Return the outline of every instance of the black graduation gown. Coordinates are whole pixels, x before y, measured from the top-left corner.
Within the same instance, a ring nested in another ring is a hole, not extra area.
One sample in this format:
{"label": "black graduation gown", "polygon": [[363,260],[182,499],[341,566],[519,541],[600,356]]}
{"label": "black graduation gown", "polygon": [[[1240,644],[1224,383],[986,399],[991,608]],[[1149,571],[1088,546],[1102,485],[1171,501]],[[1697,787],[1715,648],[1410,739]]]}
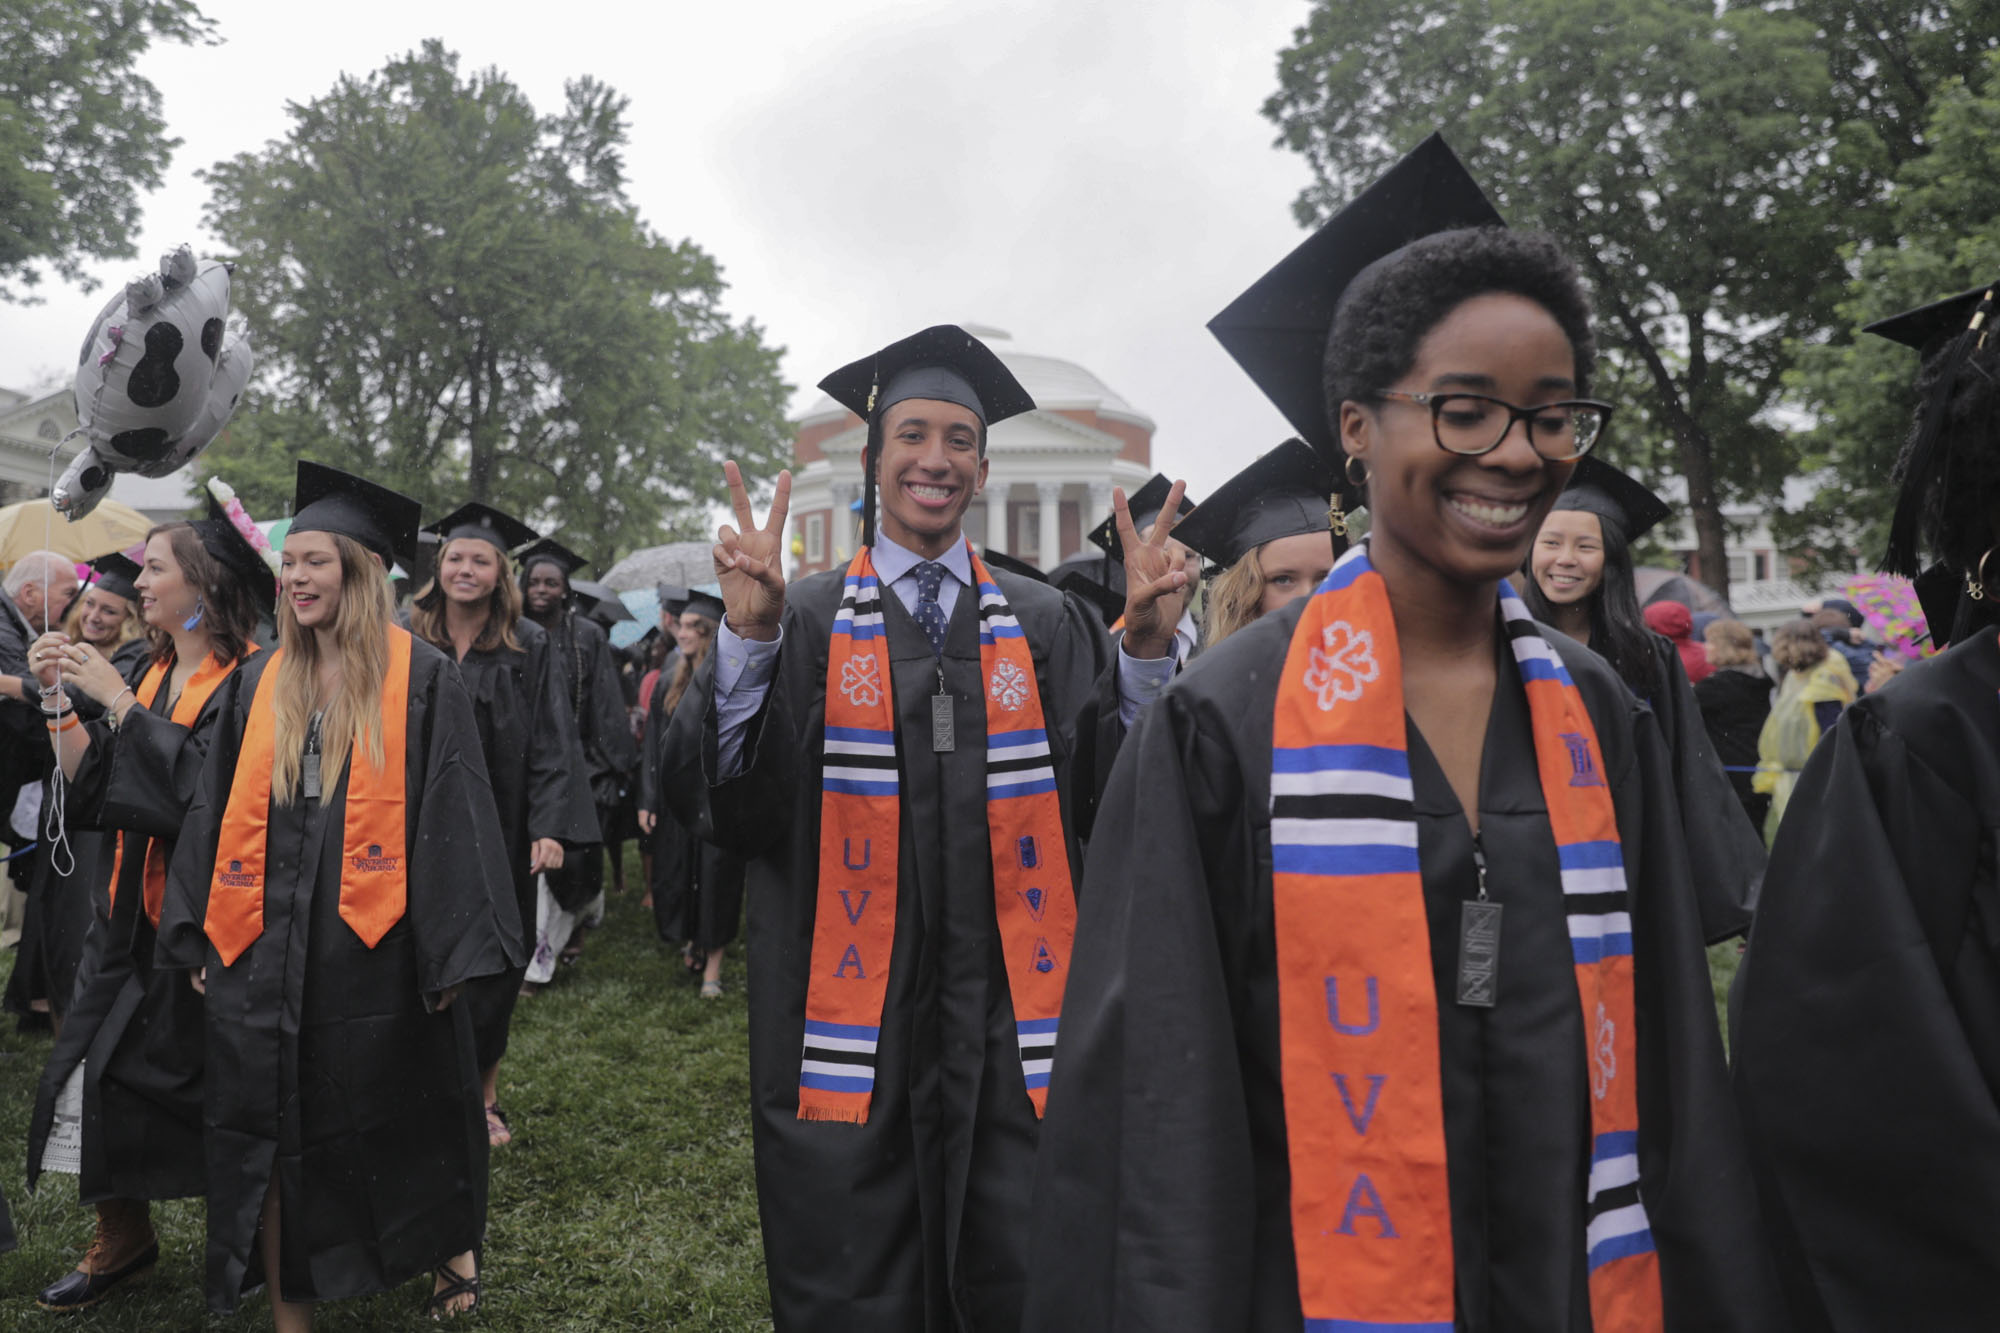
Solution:
{"label": "black graduation gown", "polygon": [[471,651],[456,664],[472,705],[481,752],[505,838],[506,880],[525,941],[517,971],[489,976],[468,989],[480,1069],[490,1068],[504,1056],[520,984],[535,942],[537,911],[536,877],[529,869],[531,842],[554,837],[569,847],[593,842],[597,836],[594,808],[587,785],[582,781],[583,759],[546,632],[525,618],[515,625],[519,650]]}
{"label": "black graduation gown", "polygon": [[[153,968],[155,932],[144,911],[144,865],[150,841],[158,839],[167,864],[199,782],[222,698],[219,686],[188,728],[171,721],[170,684],[164,680],[153,698],[141,699],[115,734],[103,722],[90,723],[91,742],[70,789],[72,824],[95,830],[77,836],[79,866],[87,859],[96,869],[91,879],[71,884],[88,920],[72,1008],[41,1075],[30,1129],[26,1179],[34,1188],[58,1096],[80,1060],[84,1062],[82,1168],[78,1180],[80,1200],[188,1198],[205,1192],[203,1145],[204,1002],[181,970]],[[117,828],[129,831],[115,899],[109,891]]]}
{"label": "black graduation gown", "polygon": [[[703,839],[682,824],[672,811],[663,811],[656,829],[650,888],[656,930],[663,943],[687,943],[704,953],[726,946],[736,938],[741,917],[746,867],[743,859]],[[648,752],[655,753],[662,748],[672,715],[664,705],[673,677],[663,671],[649,703]],[[652,779],[642,792],[642,800],[658,801],[658,781]]]}
{"label": "black graduation gown", "polygon": [[681,881],[663,871],[663,864],[680,858],[682,841],[695,838],[695,834],[682,824],[662,793],[662,781],[668,725],[672,716],[665,708],[665,698],[679,663],[678,649],[668,651],[647,699],[637,786],[637,807],[656,815],[655,827],[646,844],[652,859],[648,886],[657,934],[662,943],[675,944],[683,942],[681,905],[672,892]]}
{"label": "black graduation gown", "polygon": [[226,1314],[260,1270],[253,1243],[274,1166],[281,1185],[282,1284],[288,1299],[320,1302],[390,1288],[479,1243],[483,1229],[488,1148],[469,1014],[462,1002],[434,1011],[440,991],[520,966],[522,950],[502,838],[467,695],[448,658],[420,640],[412,653],[405,750],[408,901],[405,916],[370,950],[337,914],[349,763],[323,801],[270,808],[264,932],[232,966],[224,968],[203,932],[213,860],[251,701],[270,654],[251,659],[218,692],[216,729],[170,870],[154,967],[162,971],[207,967],[207,1292],[210,1309]]}
{"label": "black graduation gown", "polygon": [[[1142,714],[1122,751],[1093,836],[1035,1191],[1027,1328],[1298,1331],[1301,1326],[1281,1080],[1270,839],[1270,757],[1277,676],[1303,600],[1217,644]],[[1423,882],[1438,991],[1440,1057],[1460,1329],[1472,1333],[1574,1333],[1591,1328],[1584,1257],[1584,1206],[1590,1136],[1583,1034],[1553,838],[1533,758],[1529,710],[1511,661],[1501,662],[1479,789],[1491,895],[1506,904],[1498,1007],[1486,1012],[1454,1004],[1459,903],[1475,891],[1470,830],[1441,771],[1413,727],[1409,731]],[[1617,810],[1637,940],[1642,1190],[1660,1256],[1668,1330],[1782,1329],[1726,1078],[1697,915],[1687,888],[1678,814],[1654,726],[1604,662],[1549,630],[1591,711]]]}
{"label": "black graduation gown", "polygon": [[1739,802],[1754,827],[1761,829],[1768,813],[1770,795],[1754,791],[1752,770],[1759,763],[1758,740],[1771,708],[1771,680],[1753,666],[1748,668],[1722,667],[1692,688],[1707,732]]}
{"label": "black graduation gown", "polygon": [[552,895],[565,911],[574,912],[590,901],[603,887],[604,834],[611,827],[637,759],[617,669],[606,631],[592,619],[565,610],[555,628],[549,631],[553,672],[578,739],[583,765],[579,771],[589,790],[599,834],[566,856],[563,868],[548,875]]}
{"label": "black graduation gown", "polygon": [[1736,1084],[1800,1329],[1972,1333],[2000,1322],[2000,886],[1995,831],[2000,815],[2000,648],[1990,625],[1850,706],[1808,761],[1774,841],[1763,900],[1743,966],[1735,1031]]}
{"label": "black graduation gown", "polygon": [[[714,660],[699,670],[670,727],[664,793],[688,823],[706,801],[702,834],[749,857],[749,994],[754,1143],[766,1260],[776,1328],[816,1333],[1018,1329],[1029,1230],[1028,1195],[1039,1126],[1024,1086],[993,898],[985,800],[985,692],[979,660],[977,596],[962,588],[948,627],[942,671],[954,702],[955,751],[933,754],[931,718],[939,668],[926,637],[892,592],[883,601],[898,722],[902,801],[896,931],[873,1098],[866,1125],[800,1121],[796,1115],[806,989],[816,902],[826,672],[843,573],[837,570],[809,577],[788,589],[782,655],[766,703],[747,734],[743,775],[715,786]],[[1031,647],[1057,781],[1066,786],[1073,716],[1107,661],[1108,643],[1097,615],[1041,583],[998,572],[997,579]]]}
{"label": "black graduation gown", "polygon": [[1663,739],[1683,823],[1691,883],[1705,940],[1711,944],[1747,933],[1754,912],[1766,858],[1761,834],[1744,813],[1709,736],[1679,654],[1670,640],[1648,631],[1650,692],[1647,699]]}

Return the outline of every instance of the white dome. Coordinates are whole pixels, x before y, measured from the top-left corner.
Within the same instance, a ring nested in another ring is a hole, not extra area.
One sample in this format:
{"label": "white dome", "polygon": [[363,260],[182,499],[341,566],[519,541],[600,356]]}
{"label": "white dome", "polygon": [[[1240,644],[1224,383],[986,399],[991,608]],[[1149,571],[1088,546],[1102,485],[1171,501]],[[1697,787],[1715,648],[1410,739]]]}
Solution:
{"label": "white dome", "polygon": [[[1126,421],[1152,431],[1155,423],[1108,387],[1095,374],[1074,361],[1022,350],[1014,345],[1008,333],[990,326],[968,323],[960,326],[989,346],[1023,385],[1040,410],[1083,410]],[[822,393],[797,423],[804,426],[843,416],[847,409]]]}

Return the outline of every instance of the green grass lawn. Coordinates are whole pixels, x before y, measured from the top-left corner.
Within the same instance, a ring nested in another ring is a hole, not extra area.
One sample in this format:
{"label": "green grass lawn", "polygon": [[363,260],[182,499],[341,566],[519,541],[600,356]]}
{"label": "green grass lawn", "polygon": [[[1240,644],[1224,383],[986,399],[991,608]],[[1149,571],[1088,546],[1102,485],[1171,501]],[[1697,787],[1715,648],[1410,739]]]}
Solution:
{"label": "green grass lawn", "polygon": [[[754,1191],[748,1113],[747,1026],[740,952],[731,952],[723,1001],[701,1001],[673,956],[655,942],[651,916],[633,892],[611,898],[607,925],[591,935],[583,961],[560,971],[554,986],[519,1005],[500,1089],[516,1138],[494,1154],[482,1313],[453,1326],[498,1330],[754,1330],[771,1328]],[[82,1315],[57,1318],[33,1305],[34,1292],[73,1266],[92,1236],[92,1212],[76,1203],[73,1178],[47,1175],[37,1196],[26,1197],[22,1161],[35,1084],[49,1048],[48,1034],[21,1035],[0,1019],[0,1151],[10,1156],[1,1172],[22,1248],[0,1259],[0,1329],[179,1330],[205,1327],[200,1265],[205,1226],[198,1200],[155,1207],[163,1257],[152,1275]],[[434,1328],[420,1313],[430,1282],[422,1280],[375,1298],[324,1306],[317,1326],[329,1332]],[[269,1310],[257,1296],[233,1318],[205,1325],[220,1330],[269,1328]]]}

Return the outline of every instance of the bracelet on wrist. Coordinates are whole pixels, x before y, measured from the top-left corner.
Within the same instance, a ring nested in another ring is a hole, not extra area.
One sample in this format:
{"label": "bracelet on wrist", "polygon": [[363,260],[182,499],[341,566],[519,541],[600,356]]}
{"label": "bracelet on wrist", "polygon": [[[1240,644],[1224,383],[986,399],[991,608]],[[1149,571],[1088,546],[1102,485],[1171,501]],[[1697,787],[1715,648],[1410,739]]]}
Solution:
{"label": "bracelet on wrist", "polygon": [[74,711],[69,711],[62,714],[59,721],[53,716],[45,723],[46,729],[52,734],[61,734],[81,725],[80,720]]}

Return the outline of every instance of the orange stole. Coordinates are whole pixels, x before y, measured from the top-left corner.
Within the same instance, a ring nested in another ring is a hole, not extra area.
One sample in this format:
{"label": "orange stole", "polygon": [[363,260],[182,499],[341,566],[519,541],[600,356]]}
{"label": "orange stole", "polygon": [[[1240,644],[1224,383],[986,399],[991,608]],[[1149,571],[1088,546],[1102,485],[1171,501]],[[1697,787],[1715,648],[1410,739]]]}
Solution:
{"label": "orange stole", "polygon": [[[407,631],[392,625],[388,631],[388,665],[382,688],[383,762],[378,768],[357,752],[349,755],[338,914],[371,949],[403,915],[407,904],[406,747],[412,638]],[[232,965],[263,931],[267,839],[274,754],[274,712],[271,692],[283,652],[278,650],[264,670],[251,705],[217,845],[204,928],[225,966]]]}
{"label": "orange stole", "polygon": [[[212,655],[191,675],[171,711],[170,722],[191,730],[207,700],[241,661],[260,650],[256,644],[249,644],[243,659],[226,662]],[[144,857],[142,906],[154,928],[158,927],[164,894],[166,869],[158,839],[148,839]],[[150,709],[158,697],[169,671],[157,661],[149,666],[136,693],[136,700]],[[117,832],[108,897],[115,908],[127,836],[124,830]]]}

